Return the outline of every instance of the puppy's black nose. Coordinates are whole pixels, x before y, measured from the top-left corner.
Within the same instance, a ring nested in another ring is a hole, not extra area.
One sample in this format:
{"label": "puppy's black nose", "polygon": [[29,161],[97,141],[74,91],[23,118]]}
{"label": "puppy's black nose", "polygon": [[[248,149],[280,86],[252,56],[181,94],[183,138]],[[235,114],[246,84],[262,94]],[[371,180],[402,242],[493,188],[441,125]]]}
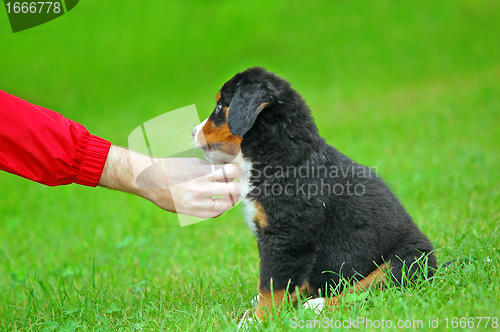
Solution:
{"label": "puppy's black nose", "polygon": [[194,131],[191,132],[192,137],[195,138],[196,128],[192,130]]}

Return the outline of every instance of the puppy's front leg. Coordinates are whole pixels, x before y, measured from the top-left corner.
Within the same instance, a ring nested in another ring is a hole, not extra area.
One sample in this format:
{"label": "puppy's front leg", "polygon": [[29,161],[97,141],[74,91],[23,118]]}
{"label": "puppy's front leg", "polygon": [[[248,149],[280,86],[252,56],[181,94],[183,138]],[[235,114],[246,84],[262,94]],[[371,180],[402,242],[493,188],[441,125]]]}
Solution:
{"label": "puppy's front leg", "polygon": [[[266,314],[270,313],[274,304],[277,307],[282,304],[284,300],[290,300],[294,304],[297,300],[298,296],[305,291],[305,283],[302,283],[298,288],[298,294],[296,289],[291,290],[291,287],[278,290],[274,290],[274,286],[272,292],[270,289],[264,288],[259,287],[259,301],[255,308],[255,315],[259,320],[263,320]],[[285,298],[285,294],[289,294],[289,298]],[[273,282],[271,278],[270,284]]]}
{"label": "puppy's front leg", "polygon": [[270,252],[261,250],[261,259],[259,281],[259,302],[255,308],[255,315],[259,320],[263,320],[267,314],[271,312],[273,306],[280,306],[285,300],[297,301],[298,296],[306,290],[307,286],[307,277],[312,268],[314,253],[300,248],[306,252],[300,256],[297,256],[297,248],[281,249],[273,248]]}

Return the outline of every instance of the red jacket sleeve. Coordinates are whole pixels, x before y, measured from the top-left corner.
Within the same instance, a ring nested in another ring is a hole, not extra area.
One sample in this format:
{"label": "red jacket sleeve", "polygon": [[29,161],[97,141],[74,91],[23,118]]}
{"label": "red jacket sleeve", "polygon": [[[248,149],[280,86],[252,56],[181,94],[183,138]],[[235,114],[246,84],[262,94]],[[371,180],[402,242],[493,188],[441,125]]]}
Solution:
{"label": "red jacket sleeve", "polygon": [[0,169],[49,186],[54,186],[75,183],[90,186],[97,186],[105,164],[111,143],[99,137],[89,134],[85,127],[64,117],[58,113],[35,105],[0,90]]}

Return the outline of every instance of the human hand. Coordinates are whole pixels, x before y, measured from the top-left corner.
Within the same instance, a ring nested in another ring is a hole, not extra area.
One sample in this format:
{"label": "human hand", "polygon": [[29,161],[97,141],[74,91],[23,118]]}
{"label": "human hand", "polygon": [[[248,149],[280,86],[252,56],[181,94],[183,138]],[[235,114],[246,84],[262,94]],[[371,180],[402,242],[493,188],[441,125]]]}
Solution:
{"label": "human hand", "polygon": [[[212,165],[197,158],[170,158],[160,159],[152,158],[112,145],[99,185],[101,186],[134,194],[150,200],[161,208],[168,211],[185,214],[202,218],[212,218],[221,214],[234,205],[239,200],[239,182],[232,180],[240,176],[240,169],[236,166],[231,164],[223,165]],[[211,198],[214,196],[222,196],[225,198]]]}
{"label": "human hand", "polygon": [[[156,188],[150,191],[145,191],[145,197],[166,210],[202,218],[212,218],[218,216],[236,204],[239,198],[239,181],[232,181],[240,175],[240,169],[236,166],[231,164],[223,165],[213,165],[196,158],[166,158],[159,160],[152,166],[142,172],[137,181],[139,185],[145,189],[150,189],[148,183],[159,185],[161,179],[166,179],[161,189]],[[218,196],[224,198],[212,198]],[[172,203],[175,205],[172,210]]]}

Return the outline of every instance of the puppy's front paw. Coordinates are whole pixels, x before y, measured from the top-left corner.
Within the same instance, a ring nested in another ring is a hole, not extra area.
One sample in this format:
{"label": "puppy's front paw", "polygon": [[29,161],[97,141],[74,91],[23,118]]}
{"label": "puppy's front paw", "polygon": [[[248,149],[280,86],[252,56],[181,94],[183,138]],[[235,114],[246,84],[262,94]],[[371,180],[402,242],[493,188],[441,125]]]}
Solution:
{"label": "puppy's front paw", "polygon": [[257,295],[251,300],[250,304],[251,302],[251,306],[252,308],[256,306],[259,302],[259,295]]}
{"label": "puppy's front paw", "polygon": [[304,309],[310,309],[314,311],[317,315],[321,313],[325,307],[325,298],[320,298],[314,298],[307,301],[304,305]]}
{"label": "puppy's front paw", "polygon": [[248,309],[244,314],[240,320],[237,327],[236,331],[239,332],[243,332],[250,331],[250,328],[253,327],[258,330],[258,326],[256,325],[260,322],[255,318],[253,317],[252,310]]}

